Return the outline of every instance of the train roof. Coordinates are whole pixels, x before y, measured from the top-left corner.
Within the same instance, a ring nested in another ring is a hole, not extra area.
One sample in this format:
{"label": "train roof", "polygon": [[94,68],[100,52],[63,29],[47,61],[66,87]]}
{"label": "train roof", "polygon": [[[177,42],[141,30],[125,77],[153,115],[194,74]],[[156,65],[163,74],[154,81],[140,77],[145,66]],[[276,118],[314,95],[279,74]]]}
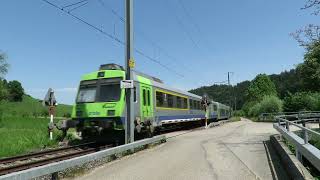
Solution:
{"label": "train roof", "polygon": [[[148,75],[144,73],[139,72],[134,70],[133,73],[133,77],[135,81],[139,81],[138,80],[137,76],[141,76],[146,78],[152,81],[153,86],[166,90],[178,93],[184,95],[194,98],[198,99],[202,99],[202,97],[191,93],[186,91],[185,91],[170,87],[164,84],[162,80],[153,76]],[[104,64],[99,67],[99,71],[110,70],[120,71],[124,71],[125,69],[121,66],[120,65],[111,63],[112,64]],[[226,105],[219,103],[220,104],[224,106],[226,106]],[[216,102],[212,101],[212,102],[217,103],[219,102]]]}
{"label": "train roof", "polygon": [[142,76],[152,81],[153,86],[166,90],[174,92],[191,97],[198,99],[202,99],[202,97],[185,91],[170,87],[164,84],[162,80],[159,79],[154,77],[137,71],[133,71],[134,79],[134,80],[138,81],[137,76]]}

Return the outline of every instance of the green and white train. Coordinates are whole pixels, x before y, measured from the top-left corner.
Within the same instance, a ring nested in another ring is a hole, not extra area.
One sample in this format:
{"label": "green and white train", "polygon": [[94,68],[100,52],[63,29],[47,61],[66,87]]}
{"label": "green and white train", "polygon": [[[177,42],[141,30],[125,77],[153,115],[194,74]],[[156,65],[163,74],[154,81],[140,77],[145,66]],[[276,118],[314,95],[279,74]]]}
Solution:
{"label": "green and white train", "polygon": [[[72,120],[66,123],[68,127],[75,127],[83,134],[95,132],[99,134],[107,133],[118,134],[117,132],[123,132],[126,114],[125,97],[125,90],[120,88],[120,81],[125,79],[125,72],[122,66],[114,64],[101,65],[99,70],[83,76],[80,83],[75,105],[73,107],[72,116]],[[136,132],[147,132],[150,136],[156,130],[172,125],[177,126],[182,126],[189,122],[203,122],[205,118],[205,112],[201,106],[202,97],[191,93],[168,87],[160,80],[142,73],[137,72],[133,72],[134,86],[134,112]],[[210,121],[215,121],[229,118],[231,113],[229,107],[220,103],[211,101],[207,112],[207,116]]]}

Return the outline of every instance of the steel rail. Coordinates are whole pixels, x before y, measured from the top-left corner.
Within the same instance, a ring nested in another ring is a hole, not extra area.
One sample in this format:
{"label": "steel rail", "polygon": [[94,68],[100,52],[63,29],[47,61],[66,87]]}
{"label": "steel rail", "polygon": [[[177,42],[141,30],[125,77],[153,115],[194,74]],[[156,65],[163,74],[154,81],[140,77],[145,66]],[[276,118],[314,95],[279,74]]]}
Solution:
{"label": "steel rail", "polygon": [[26,160],[27,159],[34,158],[45,155],[49,155],[68,150],[73,150],[71,149],[79,148],[87,146],[93,145],[96,143],[94,142],[89,142],[91,143],[80,144],[78,145],[65,147],[52,149],[43,151],[35,152],[33,153],[16,156],[3,158],[0,159],[0,164],[4,164],[9,163],[16,161]]}
{"label": "steel rail", "polygon": [[104,149],[96,152],[90,153],[83,155],[70,158],[61,161],[53,162],[48,164],[42,165],[28,169],[23,170],[0,176],[0,180],[19,179],[23,180],[26,179],[30,179],[50,174],[57,174],[57,172],[62,171],[68,168],[72,168],[73,167],[82,165],[86,163],[90,162],[107,157],[108,156],[113,155],[117,153],[121,153],[129,150],[131,151],[142,146],[153,143],[158,142],[165,141],[166,139],[164,135],[160,135],[152,138],[149,138],[131,143],[111,148]]}
{"label": "steel rail", "polygon": [[23,170],[39,166],[63,160],[68,159],[79,156],[87,154],[93,152],[95,152],[95,148],[89,148],[91,149],[86,149],[81,151],[77,151],[70,153],[60,155],[52,157],[42,159],[31,161],[25,163],[17,164],[3,168],[0,168],[0,175],[2,175],[6,174]]}
{"label": "steel rail", "polygon": [[[28,155],[9,158],[5,159],[5,163],[0,163],[3,164],[8,164],[10,165],[4,167],[0,167],[0,175],[2,175],[27,169],[51,163],[72,158],[99,151],[100,150],[105,149],[112,146],[108,145],[104,145],[95,147],[90,147],[95,143],[88,143],[86,147],[84,144],[81,145],[64,148],[60,148],[55,150],[49,151],[46,153],[37,153],[31,154],[29,157]],[[40,159],[35,159],[35,158],[39,158]],[[21,162],[21,161],[25,161],[26,162]]]}

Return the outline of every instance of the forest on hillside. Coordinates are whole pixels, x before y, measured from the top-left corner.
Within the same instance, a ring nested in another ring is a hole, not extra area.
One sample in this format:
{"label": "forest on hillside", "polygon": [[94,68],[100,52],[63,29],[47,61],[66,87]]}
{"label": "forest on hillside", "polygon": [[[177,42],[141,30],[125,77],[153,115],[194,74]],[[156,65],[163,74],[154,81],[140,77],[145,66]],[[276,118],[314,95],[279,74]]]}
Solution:
{"label": "forest on hillside", "polygon": [[[215,84],[211,86],[205,86],[195,89],[190,90],[190,92],[199,95],[208,94],[210,98],[215,101],[220,102],[224,104],[231,105],[235,109],[241,109],[248,100],[247,91],[252,81],[247,80],[234,85],[236,86],[231,86],[223,84],[224,85],[219,85]],[[278,74],[267,75],[272,81],[274,83],[278,96],[282,99],[288,96],[288,95],[307,90],[303,88],[302,81],[301,77],[297,71],[297,69],[290,69],[292,70],[282,72]]]}

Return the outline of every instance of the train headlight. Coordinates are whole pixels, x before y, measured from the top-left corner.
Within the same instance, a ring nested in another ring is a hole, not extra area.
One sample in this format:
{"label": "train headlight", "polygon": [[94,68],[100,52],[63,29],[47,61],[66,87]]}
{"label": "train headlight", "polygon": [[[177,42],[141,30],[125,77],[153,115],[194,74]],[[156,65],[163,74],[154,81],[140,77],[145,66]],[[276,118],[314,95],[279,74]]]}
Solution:
{"label": "train headlight", "polygon": [[108,110],[107,113],[108,116],[115,116],[115,110]]}

